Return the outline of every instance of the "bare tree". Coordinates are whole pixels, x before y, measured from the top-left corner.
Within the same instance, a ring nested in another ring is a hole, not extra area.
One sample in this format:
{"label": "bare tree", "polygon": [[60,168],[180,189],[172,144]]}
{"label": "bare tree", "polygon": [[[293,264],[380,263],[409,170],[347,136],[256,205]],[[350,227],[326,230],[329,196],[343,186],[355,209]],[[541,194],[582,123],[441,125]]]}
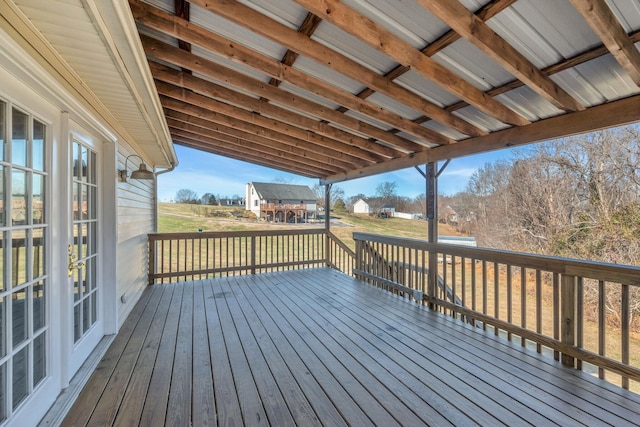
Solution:
{"label": "bare tree", "polygon": [[[338,200],[342,200],[343,204],[345,203],[345,194],[344,190],[340,187],[332,185],[330,193],[330,208],[334,208],[335,205]],[[325,186],[323,185],[316,184],[311,188],[316,196],[316,202],[318,207],[325,208]]]}
{"label": "bare tree", "polygon": [[175,201],[177,203],[184,203],[199,204],[200,200],[197,193],[192,190],[188,189],[181,189],[176,192]]}

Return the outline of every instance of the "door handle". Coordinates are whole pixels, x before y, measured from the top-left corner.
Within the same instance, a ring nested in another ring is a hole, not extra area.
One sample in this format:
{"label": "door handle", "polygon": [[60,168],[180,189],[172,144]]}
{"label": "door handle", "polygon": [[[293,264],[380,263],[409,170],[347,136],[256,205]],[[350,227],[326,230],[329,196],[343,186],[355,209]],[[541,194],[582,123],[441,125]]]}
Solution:
{"label": "door handle", "polygon": [[76,261],[76,256],[72,251],[72,245],[68,245],[68,275],[70,278],[73,274],[73,270],[82,268],[85,264],[82,262]]}

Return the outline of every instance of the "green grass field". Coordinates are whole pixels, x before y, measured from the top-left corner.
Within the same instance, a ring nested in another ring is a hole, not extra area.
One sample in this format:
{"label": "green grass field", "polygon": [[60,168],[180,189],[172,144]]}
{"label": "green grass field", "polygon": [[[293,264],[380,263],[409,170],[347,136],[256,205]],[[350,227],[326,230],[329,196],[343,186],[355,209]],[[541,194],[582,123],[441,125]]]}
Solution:
{"label": "green grass field", "polygon": [[[230,231],[276,229],[301,227],[312,228],[324,228],[324,222],[313,224],[290,224],[259,222],[254,217],[247,215],[243,207],[226,207],[165,203],[159,203],[159,232],[195,232],[200,230],[205,231]],[[355,247],[351,236],[355,232],[364,232],[410,238],[427,239],[427,221],[396,218],[389,218],[385,219],[347,213],[332,213],[331,231],[351,248]],[[460,235],[452,228],[443,224],[439,224],[439,235]]]}

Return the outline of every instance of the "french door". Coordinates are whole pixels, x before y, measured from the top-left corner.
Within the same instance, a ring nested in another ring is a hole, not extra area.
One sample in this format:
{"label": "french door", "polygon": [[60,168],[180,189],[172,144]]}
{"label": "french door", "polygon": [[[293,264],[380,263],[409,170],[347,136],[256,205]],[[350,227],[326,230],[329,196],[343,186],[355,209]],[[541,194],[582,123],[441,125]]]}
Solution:
{"label": "french door", "polygon": [[92,143],[91,138],[84,138],[76,133],[72,133],[69,152],[70,156],[68,183],[70,187],[71,202],[69,206],[69,240],[67,248],[69,285],[73,299],[70,305],[71,328],[70,332],[72,347],[68,374],[73,375],[92,351],[104,334],[101,305],[101,268],[99,208],[100,192],[99,184],[100,172],[100,144]]}
{"label": "french door", "polygon": [[39,390],[49,375],[50,317],[48,312],[51,282],[48,267],[48,244],[49,228],[46,159],[47,126],[27,111],[0,99],[0,340],[0,421],[7,419],[35,393]]}

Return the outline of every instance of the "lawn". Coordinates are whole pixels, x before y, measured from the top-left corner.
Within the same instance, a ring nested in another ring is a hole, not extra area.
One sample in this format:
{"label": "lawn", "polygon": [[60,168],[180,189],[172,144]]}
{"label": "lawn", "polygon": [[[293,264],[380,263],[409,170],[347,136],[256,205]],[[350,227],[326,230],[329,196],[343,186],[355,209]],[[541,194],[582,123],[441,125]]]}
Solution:
{"label": "lawn", "polygon": [[[290,224],[259,222],[241,207],[225,207],[167,203],[159,203],[159,232],[220,231],[231,231],[277,229],[302,227],[309,228],[324,228],[324,222],[304,224]],[[421,239],[427,239],[427,221],[396,218],[375,218],[359,214],[341,213],[332,213],[331,220],[331,231],[351,248],[355,246],[351,236],[355,232],[368,232],[378,234]],[[439,224],[439,235],[460,235],[451,227],[444,224]]]}

